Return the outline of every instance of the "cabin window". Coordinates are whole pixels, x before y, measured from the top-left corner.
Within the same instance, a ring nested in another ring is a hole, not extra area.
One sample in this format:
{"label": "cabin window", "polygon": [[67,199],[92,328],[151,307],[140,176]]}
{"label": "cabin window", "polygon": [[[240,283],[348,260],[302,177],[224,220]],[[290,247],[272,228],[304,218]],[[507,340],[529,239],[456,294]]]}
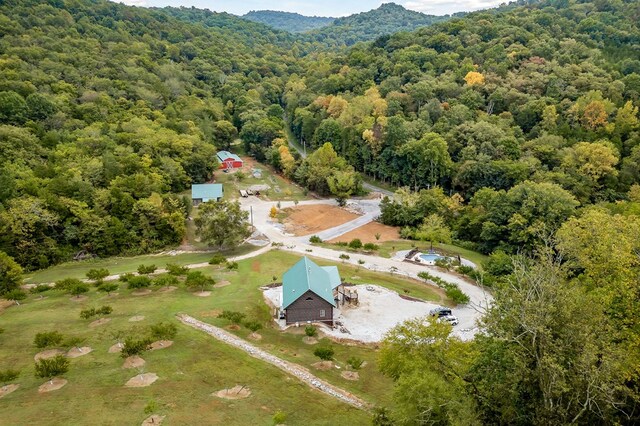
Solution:
{"label": "cabin window", "polygon": [[320,311],[320,317],[323,318],[324,318],[326,314],[325,315],[325,311],[326,310],[322,309]]}
{"label": "cabin window", "polygon": [[306,299],[307,301],[311,301],[314,299],[311,297],[307,297]]}

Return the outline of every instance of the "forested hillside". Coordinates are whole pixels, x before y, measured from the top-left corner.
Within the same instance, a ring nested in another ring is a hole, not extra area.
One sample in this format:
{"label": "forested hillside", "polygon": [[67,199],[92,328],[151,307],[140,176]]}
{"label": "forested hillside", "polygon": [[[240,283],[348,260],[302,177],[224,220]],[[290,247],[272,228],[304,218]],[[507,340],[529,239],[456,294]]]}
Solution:
{"label": "forested hillside", "polygon": [[329,17],[306,16],[296,13],[285,12],[266,10],[252,11],[242,16],[242,18],[255,22],[261,23],[277,29],[294,33],[300,33],[324,27],[331,24],[336,19]]}
{"label": "forested hillside", "polygon": [[419,12],[412,11],[394,3],[386,3],[373,10],[336,19],[332,24],[309,33],[312,38],[322,43],[333,46],[352,45],[364,41],[370,41],[382,36],[391,34],[401,31],[410,31],[450,19],[449,15],[441,16],[426,15]]}
{"label": "forested hillside", "polygon": [[[216,166],[216,145],[225,146],[237,136],[237,128],[247,121],[266,119],[268,106],[278,103],[291,66],[296,62],[288,47],[286,33],[272,33],[265,27],[228,16],[217,16],[225,24],[211,28],[177,21],[165,12],[133,8],[109,2],[51,2],[9,1],[0,6],[0,183],[0,247],[26,268],[41,268],[71,257],[81,249],[101,256],[150,251],[181,242],[190,203],[177,195],[194,183],[207,182]],[[281,117],[269,118],[277,124]]]}

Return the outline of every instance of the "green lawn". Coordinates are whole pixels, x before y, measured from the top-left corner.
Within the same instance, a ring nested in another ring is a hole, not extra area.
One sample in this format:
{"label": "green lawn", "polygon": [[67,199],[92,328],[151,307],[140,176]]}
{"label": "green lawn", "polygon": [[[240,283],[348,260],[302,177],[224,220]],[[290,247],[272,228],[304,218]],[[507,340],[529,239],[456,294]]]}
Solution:
{"label": "green lawn", "polygon": [[[229,324],[215,316],[223,309],[242,311],[251,319],[264,319],[268,312],[259,287],[277,278],[298,260],[300,256],[280,251],[271,252],[239,262],[239,271],[230,272],[223,268],[207,267],[202,270],[217,280],[229,280],[231,285],[213,289],[211,297],[196,297],[184,288],[164,294],[157,291],[145,296],[134,296],[122,285],[118,295],[110,297],[92,290],[87,301],[73,302],[68,295],[54,290],[44,293],[44,300],[33,294],[23,303],[0,312],[0,327],[6,330],[0,337],[0,369],[12,368],[20,370],[20,389],[2,399],[0,418],[7,424],[86,424],[88,419],[99,419],[100,424],[139,424],[147,415],[143,410],[150,402],[157,407],[154,412],[167,415],[167,424],[192,424],[269,425],[274,412],[281,409],[288,414],[287,424],[369,424],[369,415],[312,390],[279,370],[181,324],[173,347],[142,354],[147,363],[140,371],[157,373],[160,379],[148,388],[130,389],[121,386],[138,371],[121,369],[122,359],[117,355],[106,352],[114,342],[117,331],[126,334],[143,332],[149,324],[164,321],[177,322],[174,315],[181,312],[213,324],[225,327]],[[310,365],[320,360],[313,355],[314,347],[302,343],[302,329],[281,332],[265,320],[265,328],[258,332],[264,337],[256,345],[279,356],[307,367],[320,377],[377,405],[393,405],[391,397],[392,381],[377,371],[377,349],[370,346],[349,346],[330,343],[335,348],[335,360],[342,370],[317,371]],[[45,381],[33,376],[33,356],[39,351],[32,343],[36,332],[57,330],[66,335],[84,338],[84,344],[95,349],[91,354],[71,360],[71,370],[64,376],[70,383],[59,391],[40,395],[36,388]],[[340,272],[345,280],[357,283],[375,283],[428,300],[441,300],[440,293],[427,285],[388,274],[375,273],[339,263]],[[105,305],[114,307],[110,322],[93,329],[88,326],[90,320],[79,319],[80,309]],[[247,400],[228,401],[209,396],[212,392],[238,384],[247,385],[253,393]],[[339,375],[352,355],[368,363],[361,369],[359,381],[347,381]],[[92,267],[106,267],[114,272],[125,264],[137,267],[143,257],[120,259],[116,266],[113,259],[92,263]],[[80,269],[57,269],[37,273],[42,281],[54,281],[66,273],[83,274]],[[134,315],[145,315],[145,321],[133,324],[127,320]],[[233,332],[245,339],[250,331],[242,328]],[[181,263],[191,263],[200,259],[181,257]]]}

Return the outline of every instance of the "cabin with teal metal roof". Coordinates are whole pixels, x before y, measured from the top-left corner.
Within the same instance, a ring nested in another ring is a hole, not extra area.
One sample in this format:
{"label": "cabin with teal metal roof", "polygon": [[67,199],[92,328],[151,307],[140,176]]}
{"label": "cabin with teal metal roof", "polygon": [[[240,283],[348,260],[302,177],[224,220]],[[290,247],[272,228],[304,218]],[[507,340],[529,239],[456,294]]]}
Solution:
{"label": "cabin with teal metal roof", "polygon": [[193,206],[198,206],[201,202],[215,201],[219,201],[223,196],[223,184],[193,184],[192,187],[192,200]]}
{"label": "cabin with teal metal roof", "polygon": [[285,314],[286,324],[313,322],[322,322],[333,326],[333,310],[337,307],[334,293],[334,289],[341,285],[341,279],[336,266],[321,267],[305,256],[283,275],[283,283],[282,308]]}

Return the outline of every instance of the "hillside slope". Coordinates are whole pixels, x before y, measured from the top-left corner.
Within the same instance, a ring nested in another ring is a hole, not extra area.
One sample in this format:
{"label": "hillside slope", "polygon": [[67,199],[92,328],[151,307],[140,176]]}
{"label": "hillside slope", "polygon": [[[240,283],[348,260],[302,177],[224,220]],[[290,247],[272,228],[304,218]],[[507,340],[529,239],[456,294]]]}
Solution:
{"label": "hillside slope", "polygon": [[294,33],[300,33],[324,27],[329,25],[336,19],[329,17],[306,16],[296,13],[266,10],[252,11],[242,16],[242,18],[255,22],[261,23],[277,29]]}

